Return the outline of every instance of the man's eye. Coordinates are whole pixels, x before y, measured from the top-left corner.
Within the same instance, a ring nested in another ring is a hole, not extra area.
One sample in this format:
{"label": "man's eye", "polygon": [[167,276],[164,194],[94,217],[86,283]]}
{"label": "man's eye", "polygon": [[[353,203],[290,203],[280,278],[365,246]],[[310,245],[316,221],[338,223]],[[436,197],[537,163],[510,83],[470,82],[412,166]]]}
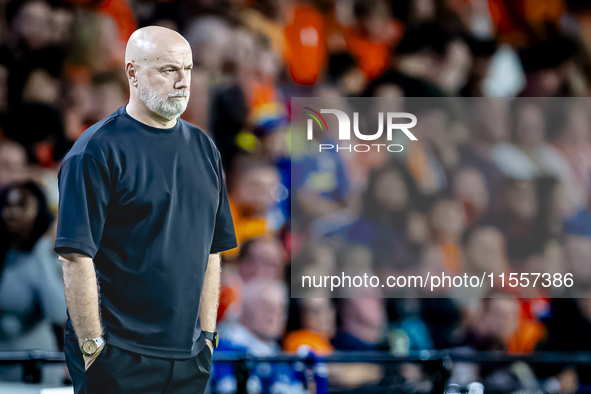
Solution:
{"label": "man's eye", "polygon": [[168,74],[174,73],[172,72],[175,70],[165,70],[164,72]]}

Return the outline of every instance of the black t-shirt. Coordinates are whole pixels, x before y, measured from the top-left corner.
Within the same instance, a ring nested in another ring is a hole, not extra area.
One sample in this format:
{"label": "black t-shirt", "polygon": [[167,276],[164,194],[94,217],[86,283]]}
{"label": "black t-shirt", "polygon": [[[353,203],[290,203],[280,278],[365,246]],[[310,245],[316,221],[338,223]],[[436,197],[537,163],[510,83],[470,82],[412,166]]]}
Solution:
{"label": "black t-shirt", "polygon": [[155,128],[133,119],[122,106],[114,113],[88,129],[80,136],[64,159],[59,174],[59,216],[55,249],[56,253],[80,252],[93,258],[100,280],[100,306],[107,342],[115,346],[144,355],[177,359],[193,357],[206,345],[200,329],[199,306],[209,254],[231,249],[237,246],[225,185],[220,155],[212,140],[200,129],[180,119],[173,128],[165,129]]}

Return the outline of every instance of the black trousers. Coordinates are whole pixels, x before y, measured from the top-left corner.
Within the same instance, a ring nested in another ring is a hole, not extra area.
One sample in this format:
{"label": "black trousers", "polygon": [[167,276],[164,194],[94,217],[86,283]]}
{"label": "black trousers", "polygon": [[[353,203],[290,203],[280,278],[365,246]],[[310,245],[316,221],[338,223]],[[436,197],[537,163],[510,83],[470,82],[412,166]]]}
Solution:
{"label": "black trousers", "polygon": [[208,345],[194,358],[179,360],[150,357],[127,351],[117,347],[107,344],[92,365],[85,372],[83,356],[80,350],[76,339],[66,335],[64,350],[67,366],[73,382],[75,394],[175,394],[204,394],[211,371],[212,356]]}

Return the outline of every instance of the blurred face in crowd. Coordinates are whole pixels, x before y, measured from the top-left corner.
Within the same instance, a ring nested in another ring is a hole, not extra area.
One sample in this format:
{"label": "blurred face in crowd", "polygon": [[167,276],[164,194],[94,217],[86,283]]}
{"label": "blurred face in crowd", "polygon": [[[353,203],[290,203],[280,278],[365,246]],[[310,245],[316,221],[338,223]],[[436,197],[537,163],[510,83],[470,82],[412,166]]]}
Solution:
{"label": "blurred face in crowd", "polygon": [[208,69],[219,69],[229,53],[234,36],[230,27],[222,18],[205,16],[198,18],[188,26],[186,35],[194,51],[194,60],[196,65]]}
{"label": "blurred face in crowd", "polygon": [[445,91],[452,92],[457,92],[465,85],[472,62],[470,51],[466,43],[461,40],[454,40],[448,45],[437,79],[439,84]]}
{"label": "blurred face in crowd", "polygon": [[477,272],[491,271],[495,273],[501,273],[506,271],[508,267],[507,257],[505,251],[505,244],[503,235],[500,231],[493,227],[484,227],[475,230],[470,237],[465,250],[467,259],[471,269]]}
{"label": "blurred face in crowd", "polygon": [[109,82],[94,87],[92,91],[92,100],[93,104],[92,108],[93,118],[97,121],[107,116],[125,104],[127,100],[126,93],[117,82]]}
{"label": "blurred face in crowd", "polygon": [[0,142],[0,189],[13,181],[22,180],[25,175],[27,160],[27,155],[25,149],[15,142]]}
{"label": "blurred face in crowd", "polygon": [[489,202],[489,196],[484,177],[478,169],[472,168],[461,168],[457,174],[454,183],[454,192],[456,197],[460,200],[470,205],[476,215],[477,215],[487,210]]}
{"label": "blurred face in crowd", "polygon": [[307,298],[303,300],[302,313],[303,327],[313,332],[322,334],[329,338],[333,336],[335,331],[335,310],[329,298]]}
{"label": "blurred face in crowd", "polygon": [[519,319],[519,302],[514,298],[495,298],[490,300],[488,310],[482,322],[487,333],[504,341],[507,341],[515,332],[518,327]]}
{"label": "blurred face in crowd", "polygon": [[38,50],[50,44],[51,30],[50,32],[51,24],[52,11],[48,4],[43,1],[32,1],[23,5],[17,14],[14,23],[15,32],[30,50]]}
{"label": "blurred face in crowd", "polygon": [[589,144],[590,140],[590,136],[589,132],[591,128],[589,114],[582,105],[576,105],[569,113],[569,118],[563,134],[570,143],[574,145],[582,145]]}
{"label": "blurred face in crowd", "polygon": [[242,279],[247,282],[255,278],[262,279],[267,279],[274,280],[281,279],[284,267],[282,251],[281,247],[279,243],[265,240],[256,240],[250,248],[248,255],[245,259],[239,262],[239,272]]}
{"label": "blurred face in crowd", "polygon": [[433,0],[417,0],[410,2],[411,6],[411,16],[413,21],[428,21],[435,18],[436,10],[435,4]]}
{"label": "blurred face in crowd", "polygon": [[24,189],[16,188],[9,191],[8,193],[6,206],[4,206],[1,213],[2,219],[10,233],[24,239],[26,239],[31,236],[39,209],[39,204],[36,198],[32,193]]}
{"label": "blurred face in crowd", "polygon": [[383,298],[353,298],[347,300],[343,315],[344,319],[343,323],[346,331],[358,337],[364,341],[370,343],[376,343],[381,339],[386,321],[386,314]]}
{"label": "blurred face in crowd", "polygon": [[191,49],[186,40],[176,32],[164,28],[151,26],[134,32],[127,45],[126,58],[127,69],[132,83],[137,90],[137,97],[151,112],[159,117],[169,121],[179,117],[187,107],[190,93],[191,71],[193,66]]}
{"label": "blurred face in crowd", "polygon": [[281,286],[281,282],[275,281],[253,281],[243,287],[243,299],[242,314],[240,320],[242,324],[262,340],[268,342],[275,342],[281,335],[285,327],[286,319],[286,311],[287,301],[285,288]]}
{"label": "blurred face in crowd", "polygon": [[264,211],[273,201],[273,193],[276,191],[279,184],[279,178],[276,170],[271,167],[262,166],[254,168],[242,173],[237,180],[235,194],[240,205],[246,206],[256,211]]}
{"label": "blurred face in crowd", "polygon": [[536,147],[544,141],[545,128],[544,115],[542,111],[538,106],[531,104],[527,104],[522,106],[517,116],[515,128],[515,142],[520,145],[527,148],[532,148]]}
{"label": "blurred face in crowd", "polygon": [[526,221],[530,221],[534,219],[538,209],[536,194],[536,189],[534,183],[530,181],[517,181],[519,182],[514,182],[507,192],[507,198],[509,213],[519,220]]}
{"label": "blurred face in crowd", "polygon": [[498,100],[487,98],[478,98],[473,101],[473,107],[471,111],[471,126],[470,130],[471,134],[478,139],[491,144],[497,144],[507,136],[507,130],[508,100]]}
{"label": "blurred face in crowd", "polygon": [[419,141],[424,141],[436,145],[443,143],[445,144],[450,137],[447,129],[448,121],[448,116],[444,111],[434,108],[428,108],[416,115],[421,121],[413,128],[413,132]]}
{"label": "blurred face in crowd", "polygon": [[375,199],[386,212],[399,211],[405,209],[408,204],[409,197],[409,193],[404,180],[402,173],[396,170],[392,170],[383,173],[379,176],[374,186],[374,191]]}
{"label": "blurred face in crowd", "polygon": [[552,97],[556,95],[564,79],[563,71],[561,67],[556,68],[550,68],[539,70],[527,75],[528,83],[532,92],[532,95],[539,97]]}
{"label": "blurred face in crowd", "polygon": [[430,219],[431,220],[431,224],[436,233],[443,235],[459,235],[463,230],[465,226],[465,212],[459,201],[452,199],[444,199],[446,200],[441,200],[436,203],[432,211]]}

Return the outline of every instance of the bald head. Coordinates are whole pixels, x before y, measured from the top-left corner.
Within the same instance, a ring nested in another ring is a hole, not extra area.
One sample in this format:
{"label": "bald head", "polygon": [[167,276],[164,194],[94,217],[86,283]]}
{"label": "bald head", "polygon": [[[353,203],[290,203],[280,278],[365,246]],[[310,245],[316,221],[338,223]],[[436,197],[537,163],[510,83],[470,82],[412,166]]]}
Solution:
{"label": "bald head", "polygon": [[152,60],[172,51],[184,47],[191,53],[190,46],[185,38],[174,30],[158,26],[148,26],[137,30],[131,35],[127,43],[125,57],[125,63],[134,62],[138,64],[143,64],[148,61]]}
{"label": "bald head", "polygon": [[188,105],[192,63],[192,53],[190,45],[182,36],[173,30],[158,26],[149,26],[135,31],[128,41],[126,49],[126,72],[130,87],[130,102],[127,108],[128,113],[133,117],[149,125],[163,128],[172,127]]}

